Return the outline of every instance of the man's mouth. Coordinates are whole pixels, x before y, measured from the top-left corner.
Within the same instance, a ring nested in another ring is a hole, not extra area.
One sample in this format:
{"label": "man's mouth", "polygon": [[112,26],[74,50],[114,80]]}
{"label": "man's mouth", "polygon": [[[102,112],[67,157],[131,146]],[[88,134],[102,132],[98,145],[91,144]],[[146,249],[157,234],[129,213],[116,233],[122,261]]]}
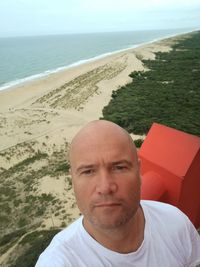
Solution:
{"label": "man's mouth", "polygon": [[103,202],[101,203],[95,204],[95,207],[114,207],[119,206],[122,204],[115,202]]}

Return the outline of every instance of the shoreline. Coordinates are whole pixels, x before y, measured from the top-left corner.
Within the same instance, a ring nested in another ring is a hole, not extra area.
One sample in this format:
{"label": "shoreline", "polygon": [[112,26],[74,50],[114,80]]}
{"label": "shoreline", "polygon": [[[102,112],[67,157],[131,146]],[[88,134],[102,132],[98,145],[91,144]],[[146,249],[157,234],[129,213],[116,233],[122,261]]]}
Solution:
{"label": "shoreline", "polygon": [[[54,142],[63,145],[64,139],[69,143],[74,135],[83,125],[92,120],[99,119],[102,115],[103,108],[109,103],[113,91],[133,80],[128,75],[134,71],[141,71],[145,70],[142,59],[155,59],[155,52],[169,52],[172,44],[177,38],[181,38],[182,34],[177,36],[164,39],[139,46],[135,48],[130,48],[120,52],[116,52],[98,59],[51,74],[42,79],[38,79],[16,87],[0,91],[0,134],[3,138],[3,142],[0,142],[0,151],[8,149],[22,143],[37,140],[41,144],[47,134],[52,137],[48,138],[56,141]],[[13,165],[4,159],[2,166],[8,166]],[[132,136],[138,140],[139,136]],[[34,119],[38,117],[38,120]]]}
{"label": "shoreline", "polygon": [[[45,136],[48,134],[55,144],[63,144],[64,140],[70,142],[72,138],[81,127],[89,121],[99,119],[102,115],[102,110],[109,103],[113,91],[133,80],[129,76],[132,71],[142,71],[146,70],[141,59],[155,59],[155,52],[169,52],[173,43],[186,34],[182,34],[139,46],[135,48],[130,48],[120,52],[116,52],[104,57],[76,66],[52,74],[42,79],[32,81],[17,87],[0,91],[0,133],[4,141],[0,143],[0,152],[9,149],[25,142],[30,142],[35,140],[42,144]],[[13,162],[9,162],[4,159],[1,166],[10,166]],[[141,137],[133,134],[133,139],[138,139]],[[2,159],[0,158],[0,164]]]}
{"label": "shoreline", "polygon": [[167,39],[181,36],[182,35],[193,33],[194,32],[199,30],[197,29],[193,30],[192,30],[181,33],[170,34],[165,36],[154,39],[153,40],[142,43],[136,44],[132,46],[122,49],[112,51],[108,52],[92,57],[93,58],[84,59],[77,61],[65,66],[59,67],[55,69],[46,70],[46,71],[22,78],[8,82],[4,83],[5,84],[0,85],[0,92],[2,91],[9,90],[13,90],[21,86],[23,86],[33,82],[42,80],[48,78],[50,75],[59,73],[60,72],[66,71],[75,67],[77,67],[81,66],[85,64],[91,63],[100,59],[114,55],[120,53],[135,49],[154,43]]}

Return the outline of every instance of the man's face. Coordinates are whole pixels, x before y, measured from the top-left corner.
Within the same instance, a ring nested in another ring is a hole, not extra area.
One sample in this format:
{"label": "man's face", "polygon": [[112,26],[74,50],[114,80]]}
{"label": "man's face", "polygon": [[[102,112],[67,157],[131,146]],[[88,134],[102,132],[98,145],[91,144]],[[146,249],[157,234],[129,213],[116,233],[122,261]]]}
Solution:
{"label": "man's face", "polygon": [[71,169],[73,180],[74,189],[78,206],[84,217],[84,221],[95,227],[103,229],[114,229],[119,226],[123,225],[131,219],[138,209],[140,198],[140,179],[136,156],[133,150],[133,146],[128,137],[121,134],[107,134],[105,135],[100,133],[95,136],[95,134],[86,137],[74,147],[71,159]]}

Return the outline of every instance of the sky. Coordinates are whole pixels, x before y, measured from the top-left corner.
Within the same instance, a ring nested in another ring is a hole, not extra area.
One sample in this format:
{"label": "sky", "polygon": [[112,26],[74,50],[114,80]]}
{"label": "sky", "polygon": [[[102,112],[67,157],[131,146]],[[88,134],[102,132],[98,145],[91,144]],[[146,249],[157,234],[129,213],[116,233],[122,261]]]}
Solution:
{"label": "sky", "polygon": [[80,33],[101,32],[124,31],[163,29],[190,28],[200,29],[200,0],[95,0],[8,0],[0,0],[0,37],[53,34]]}

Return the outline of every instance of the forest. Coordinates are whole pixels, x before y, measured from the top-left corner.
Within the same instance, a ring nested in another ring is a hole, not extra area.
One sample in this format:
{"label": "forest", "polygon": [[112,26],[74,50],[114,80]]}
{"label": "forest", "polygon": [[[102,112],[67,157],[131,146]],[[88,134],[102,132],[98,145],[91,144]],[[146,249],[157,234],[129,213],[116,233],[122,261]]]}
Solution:
{"label": "forest", "polygon": [[139,134],[146,134],[149,130],[153,122],[159,123],[191,134],[200,135],[200,44],[200,32],[195,32],[189,35],[186,35],[174,44],[173,43],[171,52],[157,52],[155,60],[142,60],[144,65],[149,70],[145,71],[135,71],[130,74],[132,82],[120,88],[112,93],[112,98],[108,105],[103,110],[103,119],[112,121],[124,128],[130,133]]}

